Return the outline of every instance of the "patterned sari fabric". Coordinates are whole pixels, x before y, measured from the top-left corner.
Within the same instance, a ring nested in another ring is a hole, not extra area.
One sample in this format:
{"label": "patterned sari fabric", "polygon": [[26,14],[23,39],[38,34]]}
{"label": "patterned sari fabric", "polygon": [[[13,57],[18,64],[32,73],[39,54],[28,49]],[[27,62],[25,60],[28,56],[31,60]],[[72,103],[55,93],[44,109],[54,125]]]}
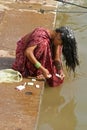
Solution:
{"label": "patterned sari fabric", "polygon": [[50,37],[46,30],[43,28],[37,28],[30,34],[28,34],[22,38],[17,43],[16,56],[15,61],[12,66],[13,69],[19,71],[22,75],[24,77],[33,76],[31,77],[35,76],[34,77],[42,74],[41,70],[40,69],[36,69],[34,65],[33,65],[25,55],[24,52],[25,54],[25,49],[28,47],[32,46],[37,45],[37,46],[34,51],[34,55],[39,62],[46,68],[47,68],[52,75],[53,76],[49,79],[47,79],[48,84],[53,87],[54,86],[58,86],[64,81],[62,80],[57,77],[56,78],[56,73],[58,73],[58,71],[55,67],[53,63],[51,51],[50,46],[51,42]]}

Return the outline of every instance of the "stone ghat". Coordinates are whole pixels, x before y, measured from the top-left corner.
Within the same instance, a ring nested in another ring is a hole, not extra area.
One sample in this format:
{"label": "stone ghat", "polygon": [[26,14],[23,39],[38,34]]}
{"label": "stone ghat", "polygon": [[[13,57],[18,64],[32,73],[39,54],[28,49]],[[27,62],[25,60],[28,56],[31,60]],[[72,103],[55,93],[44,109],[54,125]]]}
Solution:
{"label": "stone ghat", "polygon": [[[10,0],[4,1],[6,0],[1,0],[0,3],[1,11],[0,11],[2,15],[0,15],[0,69],[7,69],[11,68],[12,62],[14,61],[15,57],[16,42],[20,39],[20,37],[24,35],[29,32],[36,27],[41,26],[47,28],[52,29],[55,23],[55,14],[51,12],[47,13],[42,13],[34,11],[35,9],[40,10],[41,8],[46,9],[50,9],[50,6],[46,6],[46,3],[42,5],[37,3],[35,4],[34,4],[30,2],[28,4],[19,2],[17,0],[17,2]],[[0,97],[1,95],[0,102],[0,130],[36,130],[38,122],[40,107],[45,86],[45,82],[36,80],[33,85],[26,85],[25,89],[21,90],[21,91],[16,89],[16,87],[24,84],[25,83],[32,82],[32,79],[30,78],[28,79],[23,79],[23,81],[18,83],[0,83],[0,90],[1,92]],[[52,9],[56,9],[56,5],[55,7],[51,7]],[[36,87],[36,85],[39,85],[39,87]]]}

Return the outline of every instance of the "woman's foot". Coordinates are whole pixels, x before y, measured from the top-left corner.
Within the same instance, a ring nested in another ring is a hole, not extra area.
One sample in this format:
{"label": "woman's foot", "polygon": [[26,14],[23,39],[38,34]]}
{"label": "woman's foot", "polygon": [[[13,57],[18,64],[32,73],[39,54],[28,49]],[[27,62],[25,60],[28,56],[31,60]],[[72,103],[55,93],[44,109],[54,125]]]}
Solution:
{"label": "woman's foot", "polygon": [[39,80],[45,80],[45,78],[42,74],[35,77],[38,79]]}

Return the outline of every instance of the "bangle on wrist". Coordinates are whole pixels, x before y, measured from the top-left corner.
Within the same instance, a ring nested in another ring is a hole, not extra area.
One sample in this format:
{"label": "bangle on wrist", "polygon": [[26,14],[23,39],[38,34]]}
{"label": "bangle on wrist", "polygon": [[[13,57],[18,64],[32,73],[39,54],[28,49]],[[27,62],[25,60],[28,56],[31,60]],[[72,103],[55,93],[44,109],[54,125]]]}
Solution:
{"label": "bangle on wrist", "polygon": [[39,62],[35,63],[34,65],[38,70],[41,66],[41,63]]}
{"label": "bangle on wrist", "polygon": [[61,70],[62,66],[60,62],[56,60],[55,62],[54,60],[54,64],[58,70]]}

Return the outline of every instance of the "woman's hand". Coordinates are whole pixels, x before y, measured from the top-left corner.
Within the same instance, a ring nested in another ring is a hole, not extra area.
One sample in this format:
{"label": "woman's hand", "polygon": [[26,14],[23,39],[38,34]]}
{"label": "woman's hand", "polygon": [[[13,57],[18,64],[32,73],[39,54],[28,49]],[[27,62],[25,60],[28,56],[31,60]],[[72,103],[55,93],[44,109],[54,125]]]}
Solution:
{"label": "woman's hand", "polygon": [[63,69],[62,71],[61,69],[59,74],[57,73],[56,72],[56,76],[62,80],[64,79],[65,75],[63,72]]}
{"label": "woman's hand", "polygon": [[42,74],[37,76],[38,79],[41,80],[47,78],[45,79],[51,78],[52,75],[50,74],[48,70],[44,68],[42,72]]}
{"label": "woman's hand", "polygon": [[64,70],[60,70],[60,74],[58,75],[60,75],[60,79],[63,80],[65,76],[65,75],[63,71]]}
{"label": "woman's hand", "polygon": [[51,78],[51,76],[52,76],[46,68],[43,70],[43,74],[45,78]]}

